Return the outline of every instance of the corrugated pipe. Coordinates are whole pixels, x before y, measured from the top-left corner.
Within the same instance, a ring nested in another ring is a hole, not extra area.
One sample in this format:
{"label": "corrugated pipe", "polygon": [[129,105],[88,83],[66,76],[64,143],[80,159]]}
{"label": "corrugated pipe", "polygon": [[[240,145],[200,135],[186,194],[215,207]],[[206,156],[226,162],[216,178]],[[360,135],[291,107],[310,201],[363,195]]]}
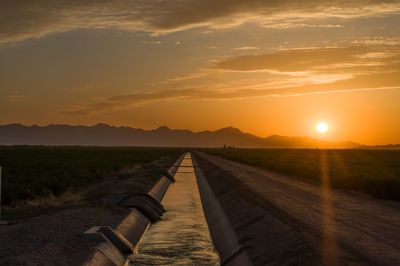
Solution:
{"label": "corrugated pipe", "polygon": [[93,249],[87,260],[83,265],[109,266],[122,265],[126,265],[128,257],[136,252],[138,244],[151,223],[161,219],[161,215],[165,212],[164,208],[161,204],[162,199],[167,191],[170,184],[174,182],[174,177],[184,156],[184,153],[168,171],[157,170],[152,172],[160,177],[158,182],[153,186],[147,194],[141,194],[123,195],[115,196],[109,200],[109,204],[127,207],[131,210],[129,214],[115,229],[108,226],[95,226],[84,232],[87,239],[92,242]]}

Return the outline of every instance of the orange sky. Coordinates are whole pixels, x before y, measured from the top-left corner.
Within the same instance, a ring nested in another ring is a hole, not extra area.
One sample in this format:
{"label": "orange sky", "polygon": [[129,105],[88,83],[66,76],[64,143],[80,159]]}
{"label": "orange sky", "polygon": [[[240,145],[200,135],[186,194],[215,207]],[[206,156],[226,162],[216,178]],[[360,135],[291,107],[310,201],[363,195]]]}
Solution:
{"label": "orange sky", "polygon": [[[273,134],[288,135],[306,135],[339,141],[350,140],[366,144],[400,143],[400,1],[384,1],[364,0],[351,2],[306,0],[300,1],[285,0],[274,3],[259,0],[167,1],[119,1],[111,3],[102,0],[84,1],[58,1],[56,5],[46,1],[26,1],[1,1],[0,9],[0,124],[14,123],[37,124],[63,123],[92,125],[99,122],[145,128],[154,128],[161,125],[197,131],[233,126],[263,137]],[[329,132],[323,135],[316,134],[314,128],[317,121],[327,121],[330,126]]]}

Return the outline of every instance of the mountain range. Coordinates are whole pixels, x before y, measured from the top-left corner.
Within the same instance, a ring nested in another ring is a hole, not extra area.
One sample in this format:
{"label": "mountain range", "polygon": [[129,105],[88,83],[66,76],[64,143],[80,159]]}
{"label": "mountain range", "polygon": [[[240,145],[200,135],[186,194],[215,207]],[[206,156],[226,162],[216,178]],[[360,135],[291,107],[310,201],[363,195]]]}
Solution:
{"label": "mountain range", "polygon": [[353,142],[333,142],[315,139],[308,137],[291,137],[274,135],[264,138],[242,132],[239,128],[228,127],[213,131],[193,132],[189,130],[181,130],[171,129],[165,126],[150,130],[139,129],[127,127],[117,127],[104,124],[99,124],[92,126],[73,126],[69,125],[27,126],[19,124],[11,124],[7,125],[0,125],[0,145],[38,145],[61,146],[77,145],[84,146],[152,146],[175,147],[219,147],[228,146],[254,148],[353,148],[362,147],[363,145]]}

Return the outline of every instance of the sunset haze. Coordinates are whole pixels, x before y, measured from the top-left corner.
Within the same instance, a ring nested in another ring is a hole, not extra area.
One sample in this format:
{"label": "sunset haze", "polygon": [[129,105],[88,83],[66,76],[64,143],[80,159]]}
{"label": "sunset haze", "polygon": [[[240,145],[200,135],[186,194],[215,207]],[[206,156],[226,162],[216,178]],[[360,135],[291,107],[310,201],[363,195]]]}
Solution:
{"label": "sunset haze", "polygon": [[[369,145],[400,143],[400,1],[386,1],[363,0],[350,2],[309,0],[303,1],[220,0],[208,1],[104,1],[100,0],[78,1],[21,1],[0,2],[0,125],[19,123],[26,125],[68,124],[73,125],[94,125],[100,122],[112,125],[151,129],[164,125],[176,129],[189,129],[196,132],[231,126],[261,137],[273,135],[296,136],[307,136],[333,141],[352,141]],[[330,128],[324,135],[314,129],[320,121],[326,122]]]}

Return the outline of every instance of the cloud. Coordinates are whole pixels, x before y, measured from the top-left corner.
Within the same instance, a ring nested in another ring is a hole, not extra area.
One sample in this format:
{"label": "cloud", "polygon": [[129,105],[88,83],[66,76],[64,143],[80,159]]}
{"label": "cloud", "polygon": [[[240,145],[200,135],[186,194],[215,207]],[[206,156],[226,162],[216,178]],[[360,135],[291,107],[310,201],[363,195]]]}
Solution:
{"label": "cloud", "polygon": [[132,105],[152,102],[160,100],[176,99],[181,98],[194,98],[198,92],[195,90],[182,90],[170,89],[168,90],[158,91],[150,93],[141,93],[131,94],[112,96],[107,98],[101,99],[96,99],[87,103],[79,104],[76,106],[62,110],[61,109],[61,113],[65,115],[85,115],[97,112],[111,111],[125,108]]}
{"label": "cloud", "polygon": [[244,51],[249,50],[258,50],[259,48],[260,47],[250,46],[240,46],[242,47],[238,47],[231,49],[234,50]]}
{"label": "cloud", "polygon": [[249,71],[274,70],[283,72],[298,71],[308,71],[323,66],[339,64],[351,63],[359,59],[359,57],[366,54],[371,51],[368,47],[362,46],[354,46],[350,47],[333,47],[293,49],[287,50],[282,50],[275,53],[272,53],[260,55],[251,55],[241,56],[223,60],[217,63],[216,68],[231,71]]}
{"label": "cloud", "polygon": [[182,75],[173,77],[168,80],[162,83],[167,83],[172,81],[173,82],[181,81],[185,81],[189,80],[198,79],[206,76],[208,74],[205,72],[200,72],[202,71],[186,75]]}
{"label": "cloud", "polygon": [[307,47],[285,50],[278,50],[274,53],[234,57],[217,61],[214,66],[207,69],[201,69],[197,72],[183,76],[171,78],[162,84],[158,84],[158,90],[153,92],[119,95],[101,99],[97,99],[65,109],[61,111],[64,115],[88,115],[99,112],[105,112],[128,108],[136,105],[162,101],[197,100],[228,100],[261,97],[284,97],[328,93],[400,89],[400,43],[391,39],[386,42],[382,41],[376,42],[364,41],[340,47]]}
{"label": "cloud", "polygon": [[211,28],[231,27],[246,22],[254,22],[266,27],[289,27],[301,25],[332,25],[324,23],[316,24],[315,20],[334,17],[346,19],[391,14],[400,11],[400,2],[393,0],[361,0],[356,2],[335,0],[331,1],[309,0],[300,1],[290,0],[275,1],[253,0],[244,1],[240,0],[161,0],[157,1],[143,0],[130,1],[126,0],[109,1],[105,0],[61,0],[55,1],[41,0],[0,1],[0,42],[20,41],[29,38],[39,38],[52,33],[69,31],[81,28],[97,29],[114,28],[129,31],[145,31],[155,34],[177,31],[195,27],[204,26]]}
{"label": "cloud", "polygon": [[300,84],[289,86],[277,86],[268,82],[256,81],[240,84],[240,82],[233,82],[225,84],[217,84],[213,86],[207,86],[194,88],[187,88],[178,90],[174,89],[168,89],[161,91],[150,93],[143,93],[120,95],[81,104],[60,111],[62,114],[70,116],[80,115],[90,115],[96,113],[108,112],[123,109],[130,108],[137,105],[161,101],[198,100],[220,100],[224,101],[260,97],[289,97],[316,94],[359,91],[372,91],[377,90],[400,89],[400,70],[395,72],[382,74],[366,74],[342,80],[337,80],[325,83],[304,84]]}
{"label": "cloud", "polygon": [[23,95],[11,95],[9,96],[8,97],[8,101],[12,103],[19,103],[24,101],[27,100],[28,97]]}
{"label": "cloud", "polygon": [[240,72],[244,73],[257,72],[265,72],[275,74],[286,74],[286,75],[310,77],[313,75],[341,75],[345,74],[354,76],[362,74],[391,72],[399,68],[400,56],[400,44],[389,39],[387,43],[381,42],[374,44],[347,44],[347,46],[327,47],[307,47],[294,49],[278,50],[272,53],[256,55],[249,55],[233,57],[215,62],[214,66],[216,70],[231,72]]}

